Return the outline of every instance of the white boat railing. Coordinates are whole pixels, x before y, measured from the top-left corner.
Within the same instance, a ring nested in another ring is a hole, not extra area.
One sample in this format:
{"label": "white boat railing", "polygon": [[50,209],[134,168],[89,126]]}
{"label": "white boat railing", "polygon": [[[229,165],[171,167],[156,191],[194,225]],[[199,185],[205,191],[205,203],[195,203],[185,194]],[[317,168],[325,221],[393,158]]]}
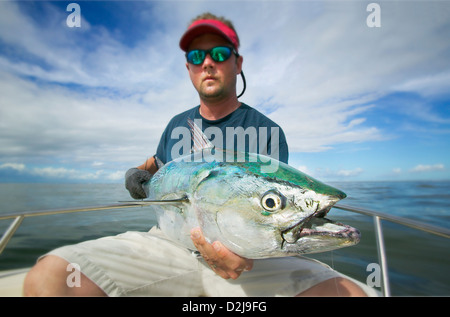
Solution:
{"label": "white boat railing", "polygon": [[[383,296],[391,296],[388,274],[387,259],[386,257],[381,219],[426,232],[446,238],[450,238],[450,229],[428,224],[414,220],[379,212],[361,208],[338,204],[333,207],[339,209],[373,217],[374,221],[378,258],[381,270],[382,283],[381,287]],[[25,217],[31,217],[58,214],[76,212],[102,210],[118,209],[134,207],[141,207],[146,205],[145,201],[136,201],[134,202],[128,202],[98,206],[71,208],[65,209],[43,210],[26,212],[22,212],[0,215],[0,220],[14,219],[3,235],[0,241],[0,255],[12,237],[21,224]]]}
{"label": "white boat railing", "polygon": [[361,208],[338,204],[333,207],[339,209],[357,213],[373,217],[374,222],[379,265],[380,264],[382,281],[381,288],[383,296],[391,296],[388,274],[387,258],[386,256],[383,233],[381,223],[381,219],[382,219],[418,230],[426,232],[446,238],[450,238],[450,229],[428,224],[414,220],[379,212]]}

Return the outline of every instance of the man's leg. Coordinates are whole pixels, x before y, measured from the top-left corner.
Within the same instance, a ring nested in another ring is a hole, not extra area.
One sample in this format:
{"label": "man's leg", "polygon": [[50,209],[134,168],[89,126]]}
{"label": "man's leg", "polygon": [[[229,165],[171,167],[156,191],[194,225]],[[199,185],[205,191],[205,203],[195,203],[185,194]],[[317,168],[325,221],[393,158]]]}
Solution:
{"label": "man's leg", "polygon": [[67,282],[67,278],[72,272],[67,270],[69,263],[62,258],[52,255],[48,255],[41,259],[30,271],[25,278],[23,292],[25,296],[106,296],[106,294],[94,283],[83,274],[80,271],[80,280],[79,287],[75,286],[70,287]]}
{"label": "man's leg", "polygon": [[336,277],[327,280],[315,285],[303,292],[296,296],[303,297],[317,297],[321,296],[336,297],[366,297],[367,295],[360,287],[351,281],[347,279],[340,277]]}
{"label": "man's leg", "polygon": [[[24,290],[25,295],[32,296],[98,296],[107,294],[109,296],[198,296],[204,293],[199,274],[200,265],[197,258],[193,257],[192,253],[168,240],[159,229],[154,228],[149,232],[139,232],[131,231],[114,236],[100,238],[58,248],[43,256],[32,269],[26,278]],[[77,266],[82,272],[73,272],[73,266]]]}

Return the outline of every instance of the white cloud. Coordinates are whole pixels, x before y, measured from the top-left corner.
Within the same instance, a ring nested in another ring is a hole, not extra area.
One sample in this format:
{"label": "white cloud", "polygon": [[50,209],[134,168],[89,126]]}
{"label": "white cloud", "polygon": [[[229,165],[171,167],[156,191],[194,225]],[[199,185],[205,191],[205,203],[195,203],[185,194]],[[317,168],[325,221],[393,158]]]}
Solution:
{"label": "white cloud", "polygon": [[74,169],[61,168],[47,167],[41,168],[34,168],[29,172],[33,175],[42,177],[46,178],[67,179],[75,180],[79,179],[88,180],[97,179],[100,172],[94,173],[84,173]]}
{"label": "white cloud", "polygon": [[341,169],[337,170],[330,168],[316,168],[315,171],[310,174],[312,176],[320,179],[329,180],[340,180],[357,179],[357,177],[365,173],[364,169],[357,167],[358,168],[350,169]]}
{"label": "white cloud", "polygon": [[340,170],[335,174],[338,176],[351,177],[359,175],[365,171],[361,168],[356,168],[352,170],[346,170],[344,169]]}
{"label": "white cloud", "polygon": [[0,170],[12,170],[28,177],[39,177],[44,180],[63,180],[68,182],[73,181],[99,181],[103,180],[110,181],[120,181],[124,179],[125,171],[121,170],[112,171],[100,169],[98,170],[83,170],[72,168],[46,166],[44,167],[29,167],[25,164],[9,163],[4,163],[0,165]]}
{"label": "white cloud", "polygon": [[113,181],[119,181],[124,180],[125,171],[117,171],[110,173],[105,176],[106,179]]}
{"label": "white cloud", "polygon": [[303,165],[299,166],[298,165],[297,169],[302,172],[309,175],[312,175],[312,173],[308,168],[307,166]]}
{"label": "white cloud", "polygon": [[419,164],[410,170],[412,172],[425,172],[440,171],[445,170],[445,168],[444,164],[426,165]]}
{"label": "white cloud", "polygon": [[418,92],[422,95],[426,96],[430,96],[444,94],[448,94],[448,84],[450,81],[450,72],[446,70],[435,74],[430,74],[420,77],[414,78],[410,80],[401,83],[393,88],[396,90],[401,91],[409,91]]}
{"label": "white cloud", "polygon": [[0,165],[0,169],[10,169],[15,170],[20,172],[26,169],[24,164],[12,163],[4,163]]}

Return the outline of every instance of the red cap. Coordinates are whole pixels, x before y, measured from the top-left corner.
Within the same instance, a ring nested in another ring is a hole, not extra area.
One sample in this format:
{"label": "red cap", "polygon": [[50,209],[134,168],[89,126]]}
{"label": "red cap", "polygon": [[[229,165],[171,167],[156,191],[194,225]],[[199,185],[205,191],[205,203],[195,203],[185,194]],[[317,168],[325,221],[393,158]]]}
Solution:
{"label": "red cap", "polygon": [[180,41],[180,47],[183,51],[187,51],[188,47],[195,37],[208,33],[212,33],[217,34],[223,37],[231,43],[237,52],[238,51],[239,41],[237,35],[233,29],[228,26],[224,23],[220,21],[211,19],[205,19],[201,20],[198,20],[192,23],[182,37]]}

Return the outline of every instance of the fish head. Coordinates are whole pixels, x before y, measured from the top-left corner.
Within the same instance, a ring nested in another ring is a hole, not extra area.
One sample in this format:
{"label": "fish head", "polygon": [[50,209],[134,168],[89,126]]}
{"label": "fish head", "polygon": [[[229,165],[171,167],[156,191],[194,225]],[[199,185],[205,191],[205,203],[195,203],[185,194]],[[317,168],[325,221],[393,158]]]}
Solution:
{"label": "fish head", "polygon": [[199,222],[206,237],[211,241],[219,240],[228,248],[235,253],[248,258],[261,258],[322,252],[356,244],[361,237],[358,230],[349,226],[331,221],[325,217],[335,203],[347,196],[342,191],[318,181],[286,164],[279,162],[279,169],[274,173],[261,173],[256,164],[248,163],[222,164],[208,171],[207,176],[200,181],[195,192],[194,203]]}

